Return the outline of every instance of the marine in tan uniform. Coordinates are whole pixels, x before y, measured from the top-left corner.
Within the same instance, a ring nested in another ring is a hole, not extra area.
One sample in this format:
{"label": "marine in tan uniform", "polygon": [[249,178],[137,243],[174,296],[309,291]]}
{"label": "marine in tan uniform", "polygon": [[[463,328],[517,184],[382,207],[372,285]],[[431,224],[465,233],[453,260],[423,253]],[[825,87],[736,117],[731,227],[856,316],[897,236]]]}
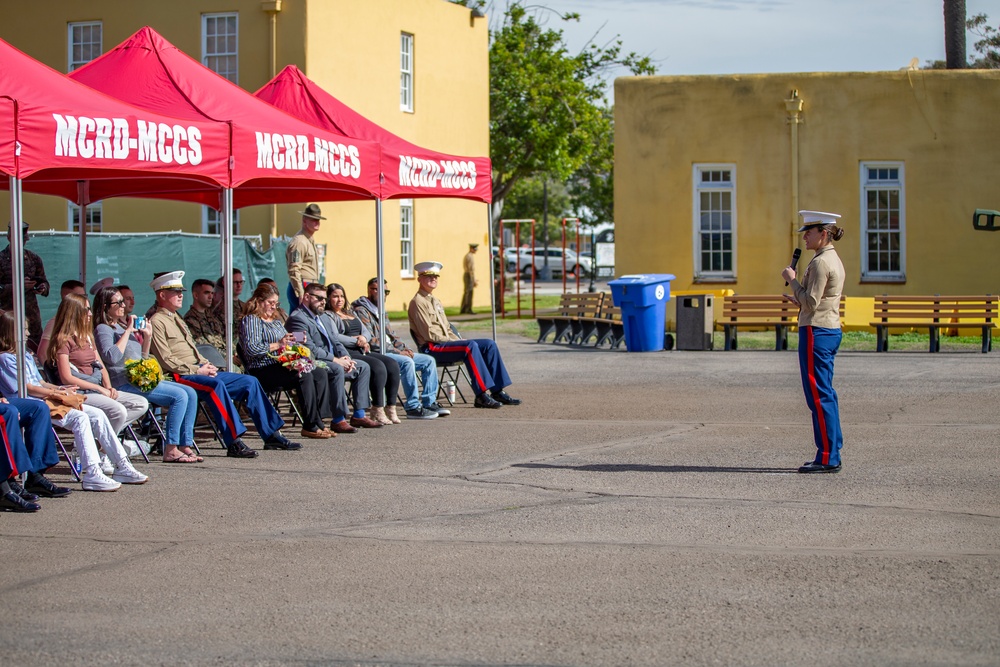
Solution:
{"label": "marine in tan uniform", "polygon": [[304,211],[299,212],[302,216],[302,226],[299,232],[293,237],[286,250],[286,260],[289,278],[288,295],[290,306],[290,311],[296,309],[303,294],[305,285],[318,281],[320,276],[318,251],[314,236],[320,227],[320,221],[327,219],[322,216],[320,207],[315,204],[309,204]]}
{"label": "marine in tan uniform", "polygon": [[474,256],[478,248],[478,244],[474,243],[469,243],[469,251],[465,256],[463,262],[463,298],[460,311],[461,314],[473,314],[473,289],[479,284],[475,277],[475,263]]}
{"label": "marine in tan uniform", "polygon": [[435,262],[421,262],[414,267],[418,274],[419,290],[410,302],[408,312],[409,323],[419,350],[434,357],[439,364],[447,364],[459,361],[464,361],[476,397],[474,403],[476,408],[499,408],[503,405],[519,405],[521,401],[508,395],[504,390],[511,382],[496,343],[489,339],[463,339],[452,330],[441,302],[433,293],[437,286],[442,264]]}
{"label": "marine in tan uniform", "polygon": [[791,297],[800,307],[798,322],[800,375],[807,404],[811,412],[817,453],[814,460],[807,462],[797,470],[801,473],[835,473],[840,471],[843,437],[840,420],[838,396],[832,385],[834,362],[842,337],[839,306],[845,280],[845,270],[832,242],[843,237],[844,230],[835,224],[841,215],[825,212],[804,210],[799,212],[803,219],[803,224],[798,231],[803,233],[805,248],[816,252],[800,279],[791,265],[783,270],[782,275],[793,291]]}

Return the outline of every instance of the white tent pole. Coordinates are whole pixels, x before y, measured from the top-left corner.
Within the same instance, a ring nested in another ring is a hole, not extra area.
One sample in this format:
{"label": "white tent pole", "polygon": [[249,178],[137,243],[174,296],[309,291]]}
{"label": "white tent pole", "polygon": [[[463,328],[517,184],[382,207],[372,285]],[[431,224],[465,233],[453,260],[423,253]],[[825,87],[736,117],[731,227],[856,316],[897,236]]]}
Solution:
{"label": "white tent pole", "polygon": [[378,298],[378,315],[380,326],[379,338],[380,350],[384,355],[390,351],[387,344],[386,328],[387,324],[385,312],[385,296],[384,289],[385,285],[384,272],[384,255],[383,236],[382,203],[381,199],[376,199],[376,226]]}
{"label": "white tent pole", "polygon": [[11,283],[14,318],[18,329],[16,337],[17,379],[18,397],[26,398],[26,392],[24,370],[24,362],[26,354],[25,318],[23,252],[24,248],[22,231],[22,191],[20,179],[10,176],[11,215],[9,228],[12,232],[9,236],[12,268]]}
{"label": "white tent pole", "polygon": [[232,361],[234,352],[232,348],[233,334],[233,303],[234,299],[233,280],[233,258],[232,235],[233,203],[233,190],[225,187],[222,191],[221,212],[221,219],[222,227],[220,231],[221,247],[222,272],[225,295],[225,329],[226,333],[225,350],[225,371],[232,372]]}
{"label": "white tent pole", "polygon": [[86,287],[86,273],[87,263],[86,259],[87,237],[87,219],[86,221],[88,192],[87,181],[81,180],[77,182],[78,188],[78,194],[77,203],[79,207],[79,218],[80,222],[79,235],[79,279]]}
{"label": "white tent pole", "polygon": [[[497,336],[496,323],[496,309],[495,262],[493,256],[493,235],[492,222],[491,205],[487,203],[486,207],[488,227],[488,234],[490,259],[489,263],[490,267],[490,279],[489,284],[491,309],[492,337],[495,342]],[[502,269],[503,258],[501,256],[500,261]]]}

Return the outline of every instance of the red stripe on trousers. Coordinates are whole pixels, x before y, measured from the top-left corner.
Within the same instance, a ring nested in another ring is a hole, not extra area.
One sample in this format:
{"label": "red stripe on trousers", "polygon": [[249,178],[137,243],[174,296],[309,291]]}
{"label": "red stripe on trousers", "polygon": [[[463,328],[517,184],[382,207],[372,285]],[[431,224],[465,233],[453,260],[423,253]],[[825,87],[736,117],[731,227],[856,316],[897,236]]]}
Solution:
{"label": "red stripe on trousers", "polygon": [[828,466],[831,448],[825,423],[825,416],[819,395],[818,386],[815,378],[814,365],[814,337],[811,326],[807,329],[808,371],[809,384],[815,406],[822,445],[821,463]]}
{"label": "red stripe on trousers", "polygon": [[[487,389],[481,377],[479,370],[475,364],[473,356],[471,354],[471,345],[465,344],[462,349],[465,351],[465,356],[473,372],[475,378],[481,389],[481,393],[485,393]],[[454,351],[454,346],[435,346],[434,343],[428,343],[428,350],[445,353],[449,351]]]}
{"label": "red stripe on trousers", "polygon": [[222,415],[231,434],[233,439],[237,438],[235,425],[230,415],[214,389],[197,383],[197,382],[185,380],[181,375],[174,374],[175,381],[183,385],[209,392],[218,411]]}
{"label": "red stripe on trousers", "polygon": [[17,468],[16,461],[11,449],[6,430],[6,420],[0,415],[0,437],[2,437],[3,442],[12,471],[12,476],[21,474]]}

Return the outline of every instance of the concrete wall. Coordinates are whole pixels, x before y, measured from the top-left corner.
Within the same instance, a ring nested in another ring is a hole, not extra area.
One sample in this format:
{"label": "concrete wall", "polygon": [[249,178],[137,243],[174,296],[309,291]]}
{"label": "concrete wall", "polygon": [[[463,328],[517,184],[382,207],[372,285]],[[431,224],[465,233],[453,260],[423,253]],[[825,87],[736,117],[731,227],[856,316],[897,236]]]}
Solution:
{"label": "concrete wall", "polygon": [[[330,93],[389,130],[427,148],[463,155],[489,155],[488,40],[486,19],[470,20],[469,10],[440,0],[284,0],[276,24],[276,70],[294,63]],[[201,58],[201,13],[239,12],[239,85],[253,93],[271,78],[269,17],[258,0],[229,0],[222,4],[205,0],[136,1],[132,0],[49,0],[34,5],[0,0],[0,38],[59,71],[67,71],[68,22],[99,20],[103,22],[103,49],[111,48],[147,24],[195,59]],[[469,242],[486,243],[487,217],[485,204],[435,199],[414,200],[416,262],[434,259],[455,270],[454,279],[443,280],[439,293],[446,305],[457,305],[461,298],[461,261]],[[360,294],[376,268],[375,203],[367,202],[320,203],[328,220],[320,230],[317,241],[328,245],[326,276],[343,284],[350,294]],[[201,232],[202,207],[185,203],[120,199],[103,202],[104,232],[167,231]],[[300,226],[302,204],[250,207],[240,210],[240,234],[268,237],[274,221],[279,235],[293,235]],[[416,280],[400,281],[398,201],[383,203],[386,275],[393,289],[391,308],[396,308],[416,290]],[[399,39],[401,30],[415,35],[415,112],[399,111]],[[35,229],[67,229],[67,205],[56,198],[25,195],[25,217]],[[489,306],[489,293],[484,285],[476,293],[476,306]],[[9,211],[8,195],[0,192],[0,206]],[[206,275],[219,275],[222,267],[207,267]],[[489,269],[484,259],[480,270]]]}
{"label": "concrete wall", "polygon": [[[619,273],[660,272],[676,274],[675,290],[731,288],[739,293],[777,293],[784,287],[779,275],[798,242],[796,208],[841,212],[846,235],[837,245],[848,272],[846,295],[996,293],[1000,288],[1000,267],[994,259],[1000,248],[1000,235],[974,231],[970,219],[975,208],[1000,209],[1000,122],[1000,72],[979,70],[622,78],[616,80],[616,257]],[[860,162],[878,160],[902,161],[905,165],[906,282],[861,281],[861,207]],[[695,163],[728,163],[736,165],[736,281],[695,281],[692,169]],[[798,200],[794,202],[791,132],[785,100],[797,89],[803,107],[798,127]]]}

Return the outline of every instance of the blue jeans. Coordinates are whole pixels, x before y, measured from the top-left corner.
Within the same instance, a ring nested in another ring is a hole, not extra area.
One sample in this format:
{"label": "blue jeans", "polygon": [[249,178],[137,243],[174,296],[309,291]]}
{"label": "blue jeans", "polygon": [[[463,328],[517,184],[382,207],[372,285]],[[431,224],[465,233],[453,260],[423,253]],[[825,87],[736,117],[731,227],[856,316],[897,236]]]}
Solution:
{"label": "blue jeans", "polygon": [[[395,353],[389,353],[388,356],[397,361],[400,368],[400,381],[405,397],[404,409],[409,410],[418,410],[421,406],[426,407],[435,402],[438,391],[438,381],[436,363],[432,356],[420,353],[415,353],[413,358]],[[420,374],[423,389],[418,398],[417,370]]]}
{"label": "blue jeans", "polygon": [[116,388],[120,391],[125,391],[141,395],[151,403],[166,409],[166,444],[172,444],[187,446],[195,444],[193,430],[197,415],[198,401],[197,392],[190,387],[174,382],[163,380],[151,392],[143,392],[133,385],[126,383]]}

